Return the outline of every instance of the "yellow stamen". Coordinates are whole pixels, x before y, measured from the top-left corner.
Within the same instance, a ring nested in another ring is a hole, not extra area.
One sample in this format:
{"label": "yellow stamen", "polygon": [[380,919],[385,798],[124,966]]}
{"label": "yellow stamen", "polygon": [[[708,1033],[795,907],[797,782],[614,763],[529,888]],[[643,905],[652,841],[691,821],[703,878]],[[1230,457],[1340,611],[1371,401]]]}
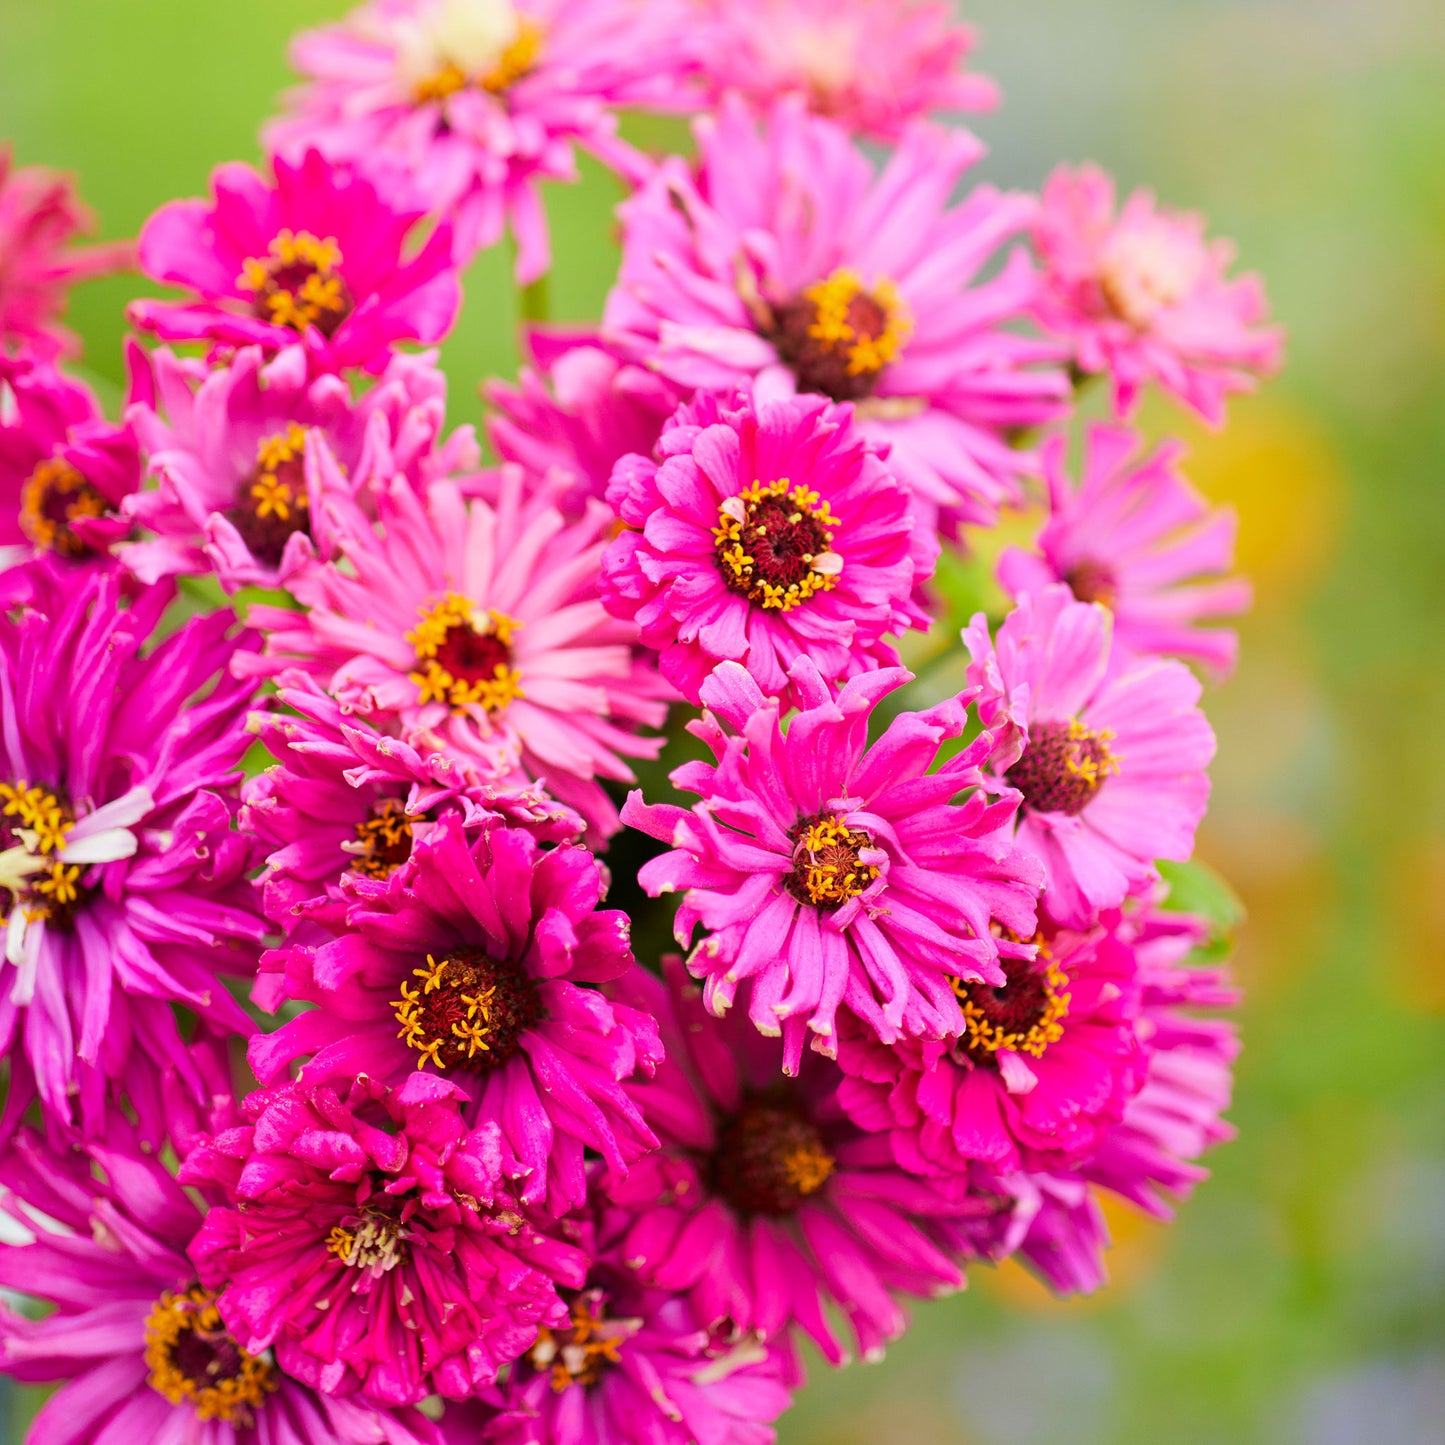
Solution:
{"label": "yellow stamen", "polygon": [[[279,1385],[267,1360],[244,1351],[228,1333],[210,1292],[196,1286],[183,1294],[165,1292],[146,1319],[144,1359],[149,1370],[148,1383],[172,1404],[190,1403],[198,1419],[251,1424],[253,1413]],[[173,1359],[177,1345],[187,1333],[212,1348],[212,1359],[199,1379],[182,1372]]]}
{"label": "yellow stamen", "polygon": [[[885,277],[867,289],[856,272],[843,268],[833,272],[826,280],[807,289],[803,295],[814,307],[816,316],[808,331],[811,338],[830,350],[843,352],[847,355],[849,375],[876,375],[897,358],[913,330],[913,323],[906,304],[896,286]],[[884,314],[884,328],[876,336],[859,331],[851,318],[853,303],[861,296],[871,299]]]}

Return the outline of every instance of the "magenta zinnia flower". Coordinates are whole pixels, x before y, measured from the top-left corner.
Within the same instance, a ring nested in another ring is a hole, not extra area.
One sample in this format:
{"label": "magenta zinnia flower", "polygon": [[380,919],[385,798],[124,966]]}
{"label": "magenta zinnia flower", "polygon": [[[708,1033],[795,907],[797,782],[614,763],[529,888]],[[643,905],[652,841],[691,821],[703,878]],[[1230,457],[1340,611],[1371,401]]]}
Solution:
{"label": "magenta zinnia flower", "polygon": [[1247,580],[1225,576],[1232,565],[1237,518],[1231,509],[1209,507],[1179,470],[1183,447],[1172,442],[1139,459],[1144,439],[1131,429],[1099,425],[1087,429],[1081,482],[1076,489],[1067,475],[1067,440],[1053,437],[1043,447],[1043,464],[1049,490],[1050,518],[1037,539],[1038,554],[1011,547],[999,558],[999,580],[1014,598],[1064,581],[1079,601],[1101,603],[1113,613],[1115,648],[1133,655],[1178,655],[1199,661],[1218,676],[1231,672],[1237,651],[1237,635],[1230,629],[1194,627],[1195,622],[1239,613],[1248,609],[1252,594]]}
{"label": "magenta zinnia flower", "polygon": [[213,201],[179,200],[164,205],[145,225],[139,241],[141,269],[152,279],[194,293],[186,302],[136,300],[129,313],[134,324],[169,341],[209,341],[221,348],[257,345],[272,353],[301,342],[315,371],[336,371],[352,367],[378,374],[386,368],[396,342],[437,342],[449,331],[460,303],[450,225],[440,224],[416,253],[407,249],[408,238],[426,212],[391,203],[357,164],[333,164],[312,150],[296,163],[275,159],[273,182],[240,162],[221,166],[212,174]]}
{"label": "magenta zinnia flower", "polygon": [[569,1322],[564,1328],[543,1327],[535,1344],[511,1371],[506,1385],[489,1398],[491,1409],[463,1408],[450,1438],[487,1445],[687,1445],[772,1445],[776,1435],[770,1424],[791,1404],[779,1356],[748,1342],[736,1347],[717,1344],[692,1316],[685,1302],[668,1292],[646,1289],[620,1259],[594,1265],[587,1288],[571,1297]]}
{"label": "magenta zinnia flower", "polygon": [[244,348],[225,366],[212,370],[163,350],[147,358],[143,396],[127,415],[148,455],[148,470],[158,485],[131,498],[125,514],[157,537],[125,546],[119,554],[127,567],[149,583],[167,575],[215,573],[229,591],[243,586],[278,587],[312,557],[332,558],[336,528],[330,505],[364,497],[370,485],[403,476],[418,486],[455,471],[472,470],[480,463],[474,435],[467,427],[440,446],[447,385],[432,356],[397,356],[358,402],[347,383],[333,374],[309,377],[305,348],[292,345],[269,359],[259,347]]}
{"label": "magenta zinnia flower", "polygon": [[645,367],[624,360],[592,332],[554,333],[534,330],[524,338],[534,366],[523,368],[516,386],[496,379],[485,384],[484,394],[495,410],[487,422],[488,436],[501,459],[522,466],[530,475],[552,479],[559,489],[559,506],[568,517],[581,514],[588,498],[604,499],[616,463],[630,453],[649,455],[682,398],[680,390]]}
{"label": "magenta zinnia flower", "polygon": [[574,142],[631,177],[646,167],[644,159],[618,139],[614,108],[636,106],[688,107],[682,88],[681,9],[664,0],[450,0],[372,0],[335,25],[304,34],[292,44],[292,62],[308,82],[290,96],[291,114],[268,127],[268,142],[286,156],[313,145],[336,161],[376,156],[401,164],[432,213],[455,218],[460,259],[498,241],[509,221],[518,244],[517,278],[524,285],[549,269],[550,248],[539,182],[576,180]]}
{"label": "magenta zinnia flower", "polygon": [[118,515],[123,499],[140,484],[140,459],[131,429],[107,422],[90,388],[30,354],[12,358],[0,354],[0,556],[14,563],[39,554],[70,565],[104,558],[113,543],[128,533],[130,525]]}
{"label": "magenta zinnia flower", "polygon": [[0,355],[19,345],[46,359],[77,354],[79,341],[59,324],[71,285],[131,267],[136,250],[132,242],[116,242],[79,248],[72,245],[75,237],[92,229],[94,219],[80,201],[71,179],[41,167],[14,167],[10,145],[0,147],[0,295]]}
{"label": "magenta zinnia flower", "polygon": [[1062,372],[1035,365],[1058,356],[1058,349],[1013,328],[1034,300],[1035,281],[1028,257],[1016,250],[988,280],[979,279],[1008,241],[1027,230],[1035,202],[981,185],[957,205],[949,205],[959,179],[983,152],[974,137],[921,124],[909,128],[881,176],[844,130],[789,101],[777,105],[760,131],[740,100],[695,127],[703,161],[696,179],[681,161],[670,161],[623,207],[624,254],[620,281],[606,305],[604,333],[634,358],[682,386],[724,391],[753,382],[764,400],[801,391],[857,404],[857,422],[872,442],[892,446],[890,468],[930,511],[951,521],[992,521],[1000,504],[1019,499],[1019,477],[1036,469],[1034,460],[1009,442],[1011,433],[1061,416],[1069,390]]}
{"label": "magenta zinnia flower", "polygon": [[1041,326],[1070,343],[1080,372],[1109,374],[1117,414],[1127,418],[1136,410],[1144,386],[1152,380],[1212,425],[1222,424],[1228,394],[1253,390],[1257,378],[1279,367],[1282,333],[1266,324],[1267,306],[1260,278],[1251,274],[1229,279],[1236,249],[1228,241],[1206,239],[1203,217],[1159,208],[1150,192],[1137,190],[1117,213],[1114,181],[1097,167],[1061,168],[1047,181],[1035,222],[1035,242],[1044,266],[1036,310]]}
{"label": "magenta zinnia flower", "polygon": [[529,1348],[540,1325],[566,1322],[557,1284],[580,1285],[587,1266],[582,1251],[536,1232],[500,1185],[503,1153],[495,1126],[467,1131],[448,1083],[417,1075],[397,1092],[364,1077],[344,1092],[292,1085],[251,1095],[244,1104],[247,1122],[191,1149],[179,1177],[184,1183],[222,1189],[230,1206],[212,1209],[190,1249],[191,1259],[242,1349],[255,1356],[272,1349],[280,1369],[318,1390],[386,1408],[414,1405],[433,1393],[459,1400],[494,1382],[499,1369]]}
{"label": "magenta zinnia flower", "polygon": [[307,921],[343,921],[348,904],[340,885],[346,875],[384,880],[410,859],[414,841],[425,838],[443,817],[455,817],[464,828],[476,830],[504,824],[524,828],[543,841],[575,840],[585,826],[579,817],[552,800],[520,773],[515,759],[499,748],[492,767],[438,751],[425,736],[410,741],[385,735],[349,716],[305,674],[283,674],[275,700],[285,711],[256,715],[252,725],[278,763],[246,784],[240,827],[260,842],[267,866],[261,878],[266,915],[290,935]]}
{"label": "magenta zinnia flower", "polygon": [[200,1285],[187,1252],[203,1220],[196,1204],[154,1157],[121,1143],[53,1155],[22,1135],[0,1168],[7,1195],[3,1208],[31,1242],[0,1249],[0,1281],[6,1288],[51,1302],[55,1311],[36,1321],[0,1304],[0,1369],[24,1383],[60,1385],[41,1409],[27,1438],[77,1445],[108,1445],[112,1442],[181,1442],[198,1445],[442,1445],[437,1428],[415,1410],[382,1410],[360,1401],[329,1398],[289,1375],[270,1355],[247,1351],[222,1317],[214,1293]]}
{"label": "magenta zinnia flower", "polygon": [[469,1118],[500,1125],[525,1199],[560,1214],[585,1202],[584,1149],[591,1148],[619,1173],[657,1142],[621,1086],[638,1068],[650,1073],[660,1056],[655,1023],[643,1014],[608,1002],[589,985],[615,978],[633,966],[625,913],[596,910],[605,883],[601,866],[587,849],[569,846],[542,853],[529,835],[497,828],[469,846],[460,828],[448,820],[415,849],[411,866],[370,887],[354,882],[358,897],[341,936],[319,948],[295,945],[265,958],[267,999],[305,1000],[319,1006],[252,1044],[251,1061],[263,1083],[277,1079],[291,1060],[310,1054],[299,1075],[308,1084],[364,1073],[397,1085],[417,1071],[440,1075],[470,1098]]}
{"label": "magenta zinnia flower", "polygon": [[1101,604],[1077,602],[1067,585],[1057,584],[1023,597],[991,641],[985,616],[978,614],[962,635],[973,657],[968,680],[982,689],[978,704],[981,720],[1000,735],[991,766],[998,780],[1022,793],[1017,842],[1042,861],[1048,878],[1042,903],[1049,916],[1067,928],[1088,928],[1101,910],[1119,906],[1126,894],[1156,880],[1155,860],[1187,861],[1210,795],[1207,769],[1215,750],[1214,734],[1198,705],[1202,687],[1187,667],[1175,661],[1115,659],[1111,615]]}
{"label": "magenta zinnia flower", "polygon": [[643,644],[661,651],[661,672],[692,703],[718,661],[740,661],[766,695],[790,699],[788,668],[805,655],[830,682],[899,662],[885,635],[929,626],[929,618],[910,601],[914,590],[931,576],[938,546],[933,533],[915,526],[910,497],[852,423],[851,410],[811,396],[758,404],[740,392],[728,400],[703,395],[678,413],[657,443],[656,460],[630,456],[615,471],[608,497],[628,527],[603,560],[603,600],[614,616],[637,619]]}
{"label": "magenta zinnia flower", "polygon": [[598,594],[598,573],[612,518],[604,504],[591,503],[578,521],[567,523],[545,489],[524,497],[521,472],[504,467],[496,505],[467,497],[452,483],[436,483],[421,494],[403,479],[378,492],[378,527],[353,521],[338,539],[338,562],[309,568],[291,578],[291,589],[310,610],[300,613],[269,607],[252,608],[249,619],[267,635],[264,671],[301,665],[348,709],[386,728],[435,733],[438,748],[488,764],[499,746],[520,752],[523,768],[561,801],[578,809],[604,836],[618,828],[616,810],[597,779],[633,779],[624,757],[656,757],[662,740],[638,737],[636,724],[661,725],[667,689],[635,655],[636,627],[608,617]]}
{"label": "magenta zinnia flower", "polygon": [[902,713],[869,748],[869,721],[877,704],[912,678],[900,668],[856,676],[835,695],[806,657],[790,673],[802,709],[783,731],[778,700],[766,698],[742,666],[724,662],[701,688],[708,712],[688,729],[710,746],[718,764],[688,763],[671,774],[675,785],[702,798],[691,810],[629,796],[623,820],[674,848],[643,866],[638,879],[652,896],[686,889],[677,917],[677,937],[684,946],[700,923],[708,934],[688,959],[716,1013],[731,1007],[741,983],[750,986],[749,1016],[762,1033],[784,1036],[784,1067],[796,1073],[808,1033],[817,1051],[831,1054],[836,1044],[836,1014],[844,1006],[881,1038],[955,1036],[965,1028],[952,983],[961,977],[1003,984],[1000,955],[1032,956],[1033,949],[993,935],[995,920],[1023,939],[1034,934],[1039,865],[1011,842],[1018,793],[988,801],[979,768],[995,745],[985,733],[932,773],[940,746],[965,732],[969,693],[921,713]]}
{"label": "magenta zinnia flower", "polygon": [[935,0],[701,0],[705,21],[695,49],[714,102],[734,90],[762,109],[790,92],[803,94],[811,110],[834,120],[850,131],[881,142],[897,142],[910,123],[936,113],[991,111],[998,103],[998,89],[990,79],[963,69],[977,39],[973,28],[956,22],[953,7]]}
{"label": "magenta zinnia flower", "polygon": [[239,643],[227,637],[229,614],[201,617],[158,643],[153,637],[171,593],[149,589],[124,608],[114,576],[54,573],[17,616],[0,617],[0,686],[7,722],[0,734],[0,888],[6,890],[6,959],[15,970],[0,1002],[0,1049],[24,1048],[44,1105],[61,1121],[77,1111],[86,1130],[102,1128],[107,1079],[121,1078],[131,1057],[183,1060],[186,1052],[171,1005],[181,1003],[225,1031],[249,1033],[252,1026],[219,981],[218,974],[250,974],[264,929],[247,884],[250,847],[231,827],[240,762],[251,741],[243,725],[251,689],[226,675]]}
{"label": "magenta zinnia flower", "polygon": [[780,1077],[781,1046],[760,1036],[743,1018],[714,1019],[677,958],[663,961],[667,984],[636,970],[608,991],[659,1017],[667,1059],[653,1081],[629,1086],[664,1145],[607,1188],[602,1231],[649,1285],[687,1293],[698,1322],[745,1339],[752,1333],[786,1351],[792,1380],[800,1376],[793,1331],[809,1335],[832,1364],[844,1364],[848,1353],[835,1331],[834,1310],[840,1311],[861,1354],[874,1359],[907,1322],[898,1295],[934,1296],[963,1287],[954,1256],[963,1222],[977,1207],[962,1190],[908,1175],[895,1163],[884,1135],[867,1133],[850,1122],[837,1102],[838,1071],[814,1060],[795,1081]]}

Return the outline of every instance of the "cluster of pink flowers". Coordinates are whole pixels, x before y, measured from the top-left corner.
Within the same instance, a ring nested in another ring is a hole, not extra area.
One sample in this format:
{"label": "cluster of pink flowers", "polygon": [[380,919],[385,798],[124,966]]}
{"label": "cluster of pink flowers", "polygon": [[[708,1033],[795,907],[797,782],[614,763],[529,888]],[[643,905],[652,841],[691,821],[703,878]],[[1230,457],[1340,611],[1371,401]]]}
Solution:
{"label": "cluster of pink flowers", "polygon": [[[1170,901],[1207,806],[1213,742],[1198,675],[1227,676],[1248,585],[1230,574],[1234,521],[1194,492],[1176,442],[1150,448],[1128,421],[1149,382],[1210,421],[1279,359],[1257,281],[1231,276],[1229,247],[1140,194],[1118,210],[1102,172],[1060,170],[1039,197],[966,181],[983,146],[937,113],[991,109],[995,87],[965,69],[975,37],[934,0],[376,0],[294,46],[304,82],[268,130],[267,168],[220,166],[209,197],[163,205],[131,247],[66,250],[83,214],[65,182],[0,161],[0,894],[3,923],[0,1287],[51,1303],[48,1314],[0,1302],[0,1371],[55,1386],[30,1439],[242,1445],[767,1445],[802,1378],[805,1340],[831,1365],[878,1356],[907,1325],[907,1300],[961,1289],[967,1266],[1018,1257],[1062,1292],[1104,1282],[1103,1191],[1162,1216],[1203,1177],[1199,1156],[1223,1138],[1237,1042],[1215,926]],[[521,378],[489,381],[491,466],[470,427],[450,428],[436,350],[458,318],[462,269],[511,225],[523,283],[550,264],[538,182],[572,177],[575,144],[622,177],[622,270],[596,327],[533,329]],[[130,258],[173,295],[133,303],[127,404],[115,421],[63,366],[65,286]],[[997,556],[999,615],[946,621],[934,570],[1024,507],[1044,512],[1035,542]],[[649,157],[619,138],[620,109],[695,111],[696,156]],[[966,686],[921,700],[903,660],[927,633]],[[1076,400],[1094,373],[1109,380],[1113,420],[1084,425]],[[646,797],[633,767],[664,757],[674,791]],[[672,929],[684,955],[635,958],[632,940]]]}

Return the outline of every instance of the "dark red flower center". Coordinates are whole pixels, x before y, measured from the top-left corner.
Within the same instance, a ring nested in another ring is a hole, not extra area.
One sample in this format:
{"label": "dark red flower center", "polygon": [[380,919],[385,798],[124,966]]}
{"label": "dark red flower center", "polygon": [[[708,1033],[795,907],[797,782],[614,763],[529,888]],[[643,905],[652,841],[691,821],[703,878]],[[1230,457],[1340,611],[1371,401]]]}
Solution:
{"label": "dark red flower center", "polygon": [[313,326],[329,339],[355,309],[352,297],[338,269],[344,259],[335,238],[320,239],[309,232],[284,229],[271,241],[267,257],[246,260],[238,285],[253,293],[252,309],[256,315],[272,324],[304,333]]}
{"label": "dark red flower center", "polygon": [[373,806],[370,817],[356,824],[354,842],[348,848],[352,858],[351,866],[354,871],[368,877],[380,880],[388,877],[411,858],[413,843],[412,825],[402,801],[388,797]]}
{"label": "dark red flower center", "polygon": [[774,309],[772,339],[782,359],[794,370],[801,391],[825,395],[837,401],[858,401],[871,396],[884,369],[899,356],[913,326],[904,300],[891,282],[882,279],[869,290],[855,272],[842,269]]}
{"label": "dark red flower center", "polygon": [[1098,603],[1112,609],[1116,603],[1118,588],[1117,579],[1113,570],[1105,564],[1084,559],[1068,571],[1064,579],[1079,602]]}
{"label": "dark red flower center", "polygon": [[564,1298],[570,1295],[570,1324],[566,1329],[542,1327],[528,1357],[533,1368],[550,1376],[553,1390],[559,1393],[575,1385],[589,1387],[598,1383],[610,1368],[620,1363],[620,1351],[625,1343],[642,1325],[639,1319],[608,1318],[608,1300],[604,1291],[594,1288],[571,1295],[571,1291],[562,1291]]}
{"label": "dark red flower center", "polygon": [[840,522],[817,493],[783,479],[768,483],[758,483],[722,503],[714,533],[716,562],[727,588],[770,610],[790,611],[817,593],[834,588],[844,560],[832,550],[832,529]]}
{"label": "dark red flower center", "polygon": [[429,1063],[436,1069],[454,1067],[481,1074],[502,1066],[519,1052],[522,1035],[540,1021],[544,1013],[536,984],[518,961],[493,959],[481,949],[458,949],[438,959],[428,954],[426,967],[413,970],[418,984],[402,983],[401,998],[392,1002],[403,1041],[418,1053],[417,1068]]}
{"label": "dark red flower center", "polygon": [[1046,946],[1040,942],[1037,960],[1000,958],[1006,982],[999,986],[953,979],[952,984],[964,1016],[966,1033],[960,1043],[977,1063],[993,1064],[1000,1048],[1041,1057],[1048,1045],[1062,1037],[1062,1022],[1069,1008],[1068,978],[1054,962]]}
{"label": "dark red flower center", "polygon": [[293,423],[286,433],[267,438],[258,445],[257,466],[243,486],[242,497],[226,514],[254,558],[273,568],[279,565],[290,537],[298,533],[310,535],[309,498],[305,478],[306,433],[302,427]]}
{"label": "dark red flower center", "polygon": [[866,831],[849,827],[835,814],[801,821],[792,831],[794,841],[793,868],[783,882],[791,894],[801,902],[830,911],[864,892],[879,877],[879,868],[861,862],[860,851],[876,846]]}
{"label": "dark red flower center", "polygon": [[1036,811],[1079,815],[1111,775],[1119,771],[1119,759],[1107,746],[1114,735],[1108,730],[1092,731],[1076,720],[1031,723],[1028,743],[1022,756],[1006,773],[1007,782],[1021,792],[1026,806]]}
{"label": "dark red flower center", "polygon": [[76,533],[73,524],[80,519],[103,517],[108,510],[106,501],[96,488],[74,467],[60,458],[50,458],[38,465],[25,482],[21,494],[20,521],[23,532],[40,551],[51,551],[68,560],[78,560],[96,554],[93,548]]}
{"label": "dark red flower center", "polygon": [[200,1421],[217,1420],[250,1425],[254,1411],[279,1384],[268,1361],[243,1350],[229,1334],[217,1310],[213,1293],[196,1286],[183,1294],[166,1292],[151,1311],[145,1323],[145,1361],[149,1369],[148,1384],[174,1405],[190,1403]]}
{"label": "dark red flower center", "polygon": [[718,1195],[742,1215],[790,1216],[827,1183],[837,1164],[817,1127],[794,1107],[764,1099],[746,1101],[741,1111],[720,1128],[711,1162],[712,1185]]}
{"label": "dark red flower center", "polygon": [[525,696],[521,686],[521,673],[513,664],[513,638],[521,623],[495,610],[482,611],[457,593],[448,593],[422,610],[420,622],[406,637],[416,651],[416,669],[409,678],[419,688],[419,702],[444,701],[457,711],[478,705],[490,713],[500,711],[513,701]]}

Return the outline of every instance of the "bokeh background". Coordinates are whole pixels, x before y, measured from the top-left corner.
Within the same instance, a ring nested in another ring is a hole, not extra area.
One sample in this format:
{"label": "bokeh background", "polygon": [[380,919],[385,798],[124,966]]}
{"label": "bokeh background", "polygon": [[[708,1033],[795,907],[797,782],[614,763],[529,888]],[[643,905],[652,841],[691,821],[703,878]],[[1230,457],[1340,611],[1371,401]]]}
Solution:
{"label": "bokeh background", "polygon": [[[1241,1138],[1214,1156],[1215,1175],[1167,1230],[1114,1212],[1113,1288],[1094,1300],[1057,1303],[1020,1270],[977,1271],[967,1295],[917,1309],[915,1328],[882,1364],[817,1378],[781,1429],[782,1445],[1244,1445],[1424,1445],[1445,1440],[1445,464],[1445,6],[1428,0],[971,0],[968,15],[984,32],[979,65],[1004,85],[1005,107],[977,127],[992,146],[988,177],[1035,187],[1056,161],[1094,159],[1173,204],[1203,208],[1261,272],[1291,339],[1286,376],[1233,411],[1229,431],[1212,437],[1187,428],[1198,485],[1240,509],[1242,562],[1259,589],[1237,680],[1208,700],[1222,743],[1201,857],[1232,880],[1247,911],[1236,966],[1248,993],[1235,1119]],[[285,80],[284,45],[294,29],[343,12],[342,0],[0,0],[0,139],[13,138],[18,160],[74,169],[108,236],[128,235],[166,198],[201,193],[214,162],[256,156],[255,130]],[[557,260],[550,307],[560,320],[595,317],[614,270],[611,179],[590,167],[581,186],[551,193]],[[497,252],[474,267],[461,329],[445,349],[456,420],[480,420],[477,379],[516,366],[507,256]],[[123,305],[136,288],[124,279],[82,287],[71,307],[95,385],[118,400]],[[0,1445],[22,1438],[24,1402],[5,1402]],[[1146,418],[1155,431],[1181,425],[1163,408]]]}

